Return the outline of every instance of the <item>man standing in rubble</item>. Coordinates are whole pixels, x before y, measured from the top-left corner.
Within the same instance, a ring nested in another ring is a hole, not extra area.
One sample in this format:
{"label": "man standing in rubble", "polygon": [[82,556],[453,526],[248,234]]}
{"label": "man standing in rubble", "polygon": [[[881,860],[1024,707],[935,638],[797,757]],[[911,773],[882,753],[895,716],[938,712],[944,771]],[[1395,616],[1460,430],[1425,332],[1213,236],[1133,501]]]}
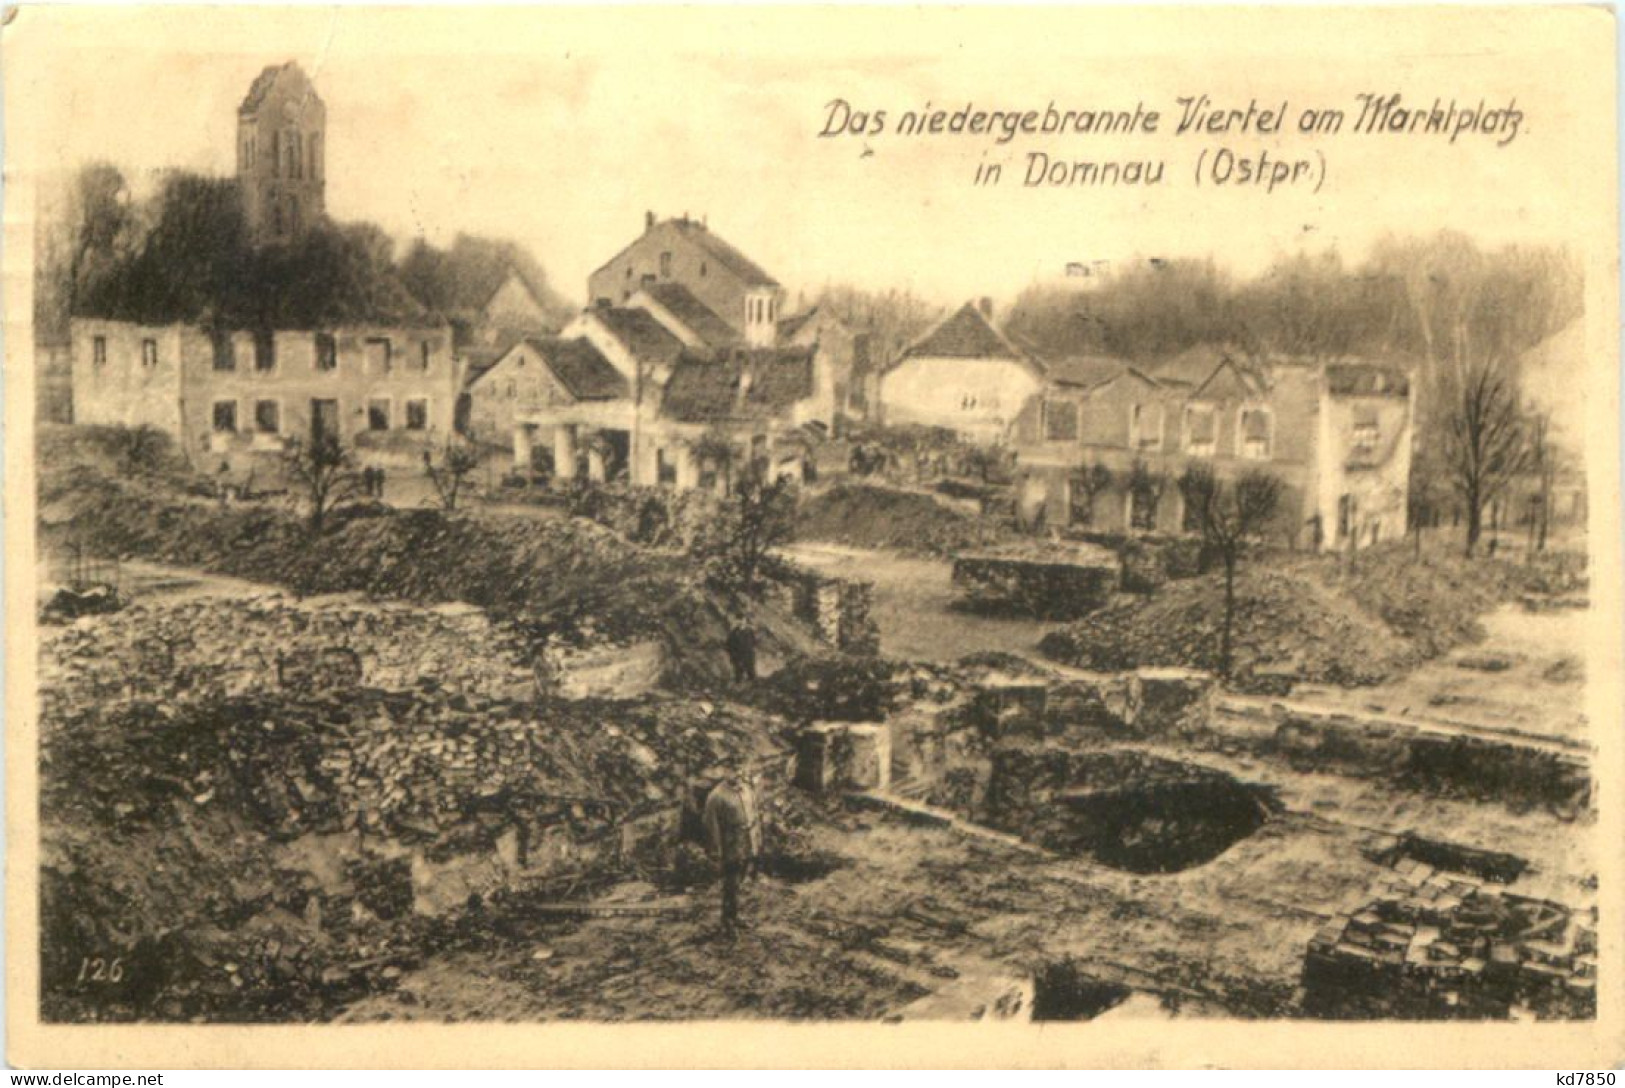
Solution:
{"label": "man standing in rubble", "polygon": [[733,618],[727,635],[726,646],[732,669],[735,683],[753,683],[756,678],[756,632],[748,617],[742,611]]}
{"label": "man standing in rubble", "polygon": [[721,781],[710,792],[704,805],[703,818],[707,845],[721,872],[721,929],[724,936],[732,939],[739,928],[738,907],[740,884],[745,874],[755,863],[760,851],[761,831],[755,793],[741,765],[729,765]]}

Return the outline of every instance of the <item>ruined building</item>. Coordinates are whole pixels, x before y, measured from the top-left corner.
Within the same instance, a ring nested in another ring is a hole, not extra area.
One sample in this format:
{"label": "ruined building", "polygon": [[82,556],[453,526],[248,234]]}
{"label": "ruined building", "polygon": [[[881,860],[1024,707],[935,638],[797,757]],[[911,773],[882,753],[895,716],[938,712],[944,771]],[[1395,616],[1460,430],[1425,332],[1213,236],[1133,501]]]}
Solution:
{"label": "ruined building", "polygon": [[1278,477],[1285,487],[1271,535],[1300,547],[1365,547],[1405,533],[1414,412],[1413,388],[1404,370],[1363,359],[1311,360],[1283,357],[1255,358],[1218,348],[1201,346],[1145,369],[1103,356],[1045,361],[1043,387],[1029,398],[1012,428],[1020,481],[1019,513],[1030,524],[1108,532],[1181,533],[1201,528],[1184,506],[1177,481],[1189,463],[1203,462],[1222,480],[1232,480],[1253,469]]}

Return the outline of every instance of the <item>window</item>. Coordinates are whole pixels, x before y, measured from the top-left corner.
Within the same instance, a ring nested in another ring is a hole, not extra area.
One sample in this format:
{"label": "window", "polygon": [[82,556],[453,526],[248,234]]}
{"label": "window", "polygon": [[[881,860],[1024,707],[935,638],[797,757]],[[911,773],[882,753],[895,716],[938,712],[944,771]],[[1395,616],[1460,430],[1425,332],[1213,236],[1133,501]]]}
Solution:
{"label": "window", "polygon": [[662,278],[668,278],[671,276],[672,262],[672,254],[669,252],[662,252],[659,256],[659,273]]}
{"label": "window", "polygon": [[273,131],[271,135],[270,157],[271,169],[271,175],[275,177],[279,176],[281,163],[281,140],[279,132]]}
{"label": "window", "polygon": [[1377,446],[1380,435],[1380,428],[1378,414],[1376,408],[1356,408],[1354,412],[1352,438],[1355,451],[1365,453],[1373,451]]}
{"label": "window", "polygon": [[297,196],[289,196],[289,205],[288,221],[290,232],[296,234],[301,233],[302,220],[299,200]]}
{"label": "window", "polygon": [[280,430],[280,403],[275,400],[259,400],[255,402],[254,415],[255,430],[262,434],[277,434]]}
{"label": "window", "polygon": [[392,369],[392,344],[388,338],[368,338],[364,345],[365,369],[366,373],[374,375],[388,374]]}
{"label": "window", "polygon": [[230,332],[222,329],[214,329],[211,334],[211,338],[213,353],[213,369],[217,371],[235,371],[235,361],[234,348]]}
{"label": "window", "polygon": [[517,394],[517,385],[515,381],[511,380],[507,384],[507,398],[511,400],[516,398]]}
{"label": "window", "polygon": [[156,339],[149,339],[142,340],[142,364],[144,368],[156,368],[158,361],[158,351]]}
{"label": "window", "polygon": [[273,226],[275,235],[282,236],[285,232],[285,221],[283,207],[281,201],[273,201]]}
{"label": "window", "polygon": [[406,430],[421,431],[427,429],[428,415],[428,398],[414,398],[406,401]]}
{"label": "window", "polygon": [[274,334],[268,330],[256,331],[254,344],[255,366],[256,371],[269,371],[275,369],[276,359]]}
{"label": "window", "polygon": [[106,365],[107,359],[107,342],[105,336],[94,336],[92,343],[92,361],[94,366],[101,367]]}
{"label": "window", "polygon": [[309,138],[309,150],[308,163],[309,177],[313,180],[318,180],[321,176],[321,151],[320,142],[321,138],[319,134],[312,134]]}
{"label": "window", "polygon": [[1267,460],[1272,456],[1272,417],[1268,409],[1262,408],[1241,409],[1239,421],[1240,456],[1246,459]]}
{"label": "window", "polygon": [[1216,451],[1216,438],[1217,428],[1214,408],[1210,405],[1189,405],[1185,411],[1186,452],[1193,456],[1212,457]]}
{"label": "window", "polygon": [[1070,400],[1047,400],[1041,401],[1041,409],[1044,441],[1073,442],[1079,438],[1078,405]]}
{"label": "window", "polygon": [[367,407],[368,427],[369,431],[386,431],[390,428],[391,402],[389,398],[375,398],[368,401]]}
{"label": "window", "polygon": [[214,402],[212,409],[212,418],[213,430],[218,433],[235,433],[237,429],[237,402],[233,400],[221,400]]}
{"label": "window", "polygon": [[1163,413],[1160,405],[1133,404],[1130,409],[1129,432],[1129,446],[1137,450],[1156,450],[1161,448],[1163,440]]}
{"label": "window", "polygon": [[287,169],[288,177],[294,179],[302,178],[303,143],[298,131],[291,130],[286,134],[285,145],[287,153]]}
{"label": "window", "polygon": [[316,369],[323,371],[334,371],[337,367],[336,339],[331,333],[318,333],[315,338],[316,356]]}
{"label": "window", "polygon": [[420,344],[419,369],[426,372],[430,369],[432,354],[432,345],[430,341],[422,341]]}

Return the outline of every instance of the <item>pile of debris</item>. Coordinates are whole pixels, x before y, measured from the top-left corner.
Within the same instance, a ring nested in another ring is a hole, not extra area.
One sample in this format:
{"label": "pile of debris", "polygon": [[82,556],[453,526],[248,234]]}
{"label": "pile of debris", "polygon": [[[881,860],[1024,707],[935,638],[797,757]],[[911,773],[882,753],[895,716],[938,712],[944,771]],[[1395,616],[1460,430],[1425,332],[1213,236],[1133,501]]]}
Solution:
{"label": "pile of debris", "polygon": [[796,536],[799,540],[843,544],[854,547],[887,549],[934,556],[947,556],[966,549],[986,547],[1013,539],[1014,530],[993,519],[962,513],[927,493],[853,484],[838,486],[804,500],[797,513]]}
{"label": "pile of debris", "polygon": [[613,703],[548,701],[511,702],[463,695],[359,688],[330,694],[255,694],[170,707],[138,702],[110,709],[93,705],[42,722],[43,795],[72,809],[87,805],[115,826],[149,820],[177,799],[198,807],[218,803],[251,815],[255,828],[274,838],[360,828],[423,841],[489,811],[516,812],[537,828],[554,823],[603,826],[678,798],[685,774],[739,754],[762,755],[777,750],[779,725],[761,716],[662,698]]}
{"label": "pile of debris", "polygon": [[527,698],[537,693],[533,653],[519,631],[468,605],[449,604],[433,608],[349,599],[302,600],[274,591],[247,596],[135,603],[116,616],[46,632],[41,645],[42,698],[70,704],[135,699],[173,700],[280,690],[309,691],[356,684],[391,690],[431,689],[491,698]]}
{"label": "pile of debris", "polygon": [[1376,898],[1356,912],[1327,924],[1311,939],[1304,969],[1304,1008],[1317,1015],[1344,1018],[1505,1018],[1521,1007],[1546,1020],[1595,1017],[1597,949],[1595,907],[1584,921],[1562,904],[1515,895],[1464,875],[1437,871],[1417,859],[1406,859],[1380,881]]}
{"label": "pile of debris", "polygon": [[[1233,632],[1233,684],[1243,690],[1277,691],[1280,677],[1350,686],[1379,683],[1417,661],[1416,650],[1353,599],[1329,590],[1316,579],[1298,571],[1254,568],[1238,574]],[[1086,669],[1114,671],[1150,666],[1182,666],[1216,671],[1220,664],[1225,595],[1221,575],[1170,583],[1152,597],[1123,596],[1074,624],[1047,635],[1041,644],[1042,652],[1059,661]]]}

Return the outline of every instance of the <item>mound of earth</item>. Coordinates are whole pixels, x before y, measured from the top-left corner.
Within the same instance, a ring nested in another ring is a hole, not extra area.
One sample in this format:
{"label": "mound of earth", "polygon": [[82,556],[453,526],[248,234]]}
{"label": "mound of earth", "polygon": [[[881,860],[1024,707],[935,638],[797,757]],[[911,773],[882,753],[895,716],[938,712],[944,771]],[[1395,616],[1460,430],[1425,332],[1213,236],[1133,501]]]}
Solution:
{"label": "mound of earth", "polygon": [[999,523],[959,512],[926,494],[867,485],[843,485],[807,499],[798,510],[796,534],[798,540],[837,543],[856,547],[892,549],[916,554],[947,555],[961,550],[995,545],[1011,539],[1014,533]]}
{"label": "mound of earth", "polygon": [[[1378,683],[1415,663],[1417,650],[1353,599],[1331,589],[1306,571],[1243,570],[1238,573],[1233,638],[1233,677],[1240,688],[1263,684],[1266,676],[1287,674],[1303,680],[1354,686]],[[1109,671],[1149,666],[1181,666],[1217,670],[1220,664],[1224,607],[1223,578],[1217,574],[1168,584],[1152,597],[1123,596],[1082,620],[1049,634],[1040,645],[1043,652],[1057,660],[1084,668]]]}

